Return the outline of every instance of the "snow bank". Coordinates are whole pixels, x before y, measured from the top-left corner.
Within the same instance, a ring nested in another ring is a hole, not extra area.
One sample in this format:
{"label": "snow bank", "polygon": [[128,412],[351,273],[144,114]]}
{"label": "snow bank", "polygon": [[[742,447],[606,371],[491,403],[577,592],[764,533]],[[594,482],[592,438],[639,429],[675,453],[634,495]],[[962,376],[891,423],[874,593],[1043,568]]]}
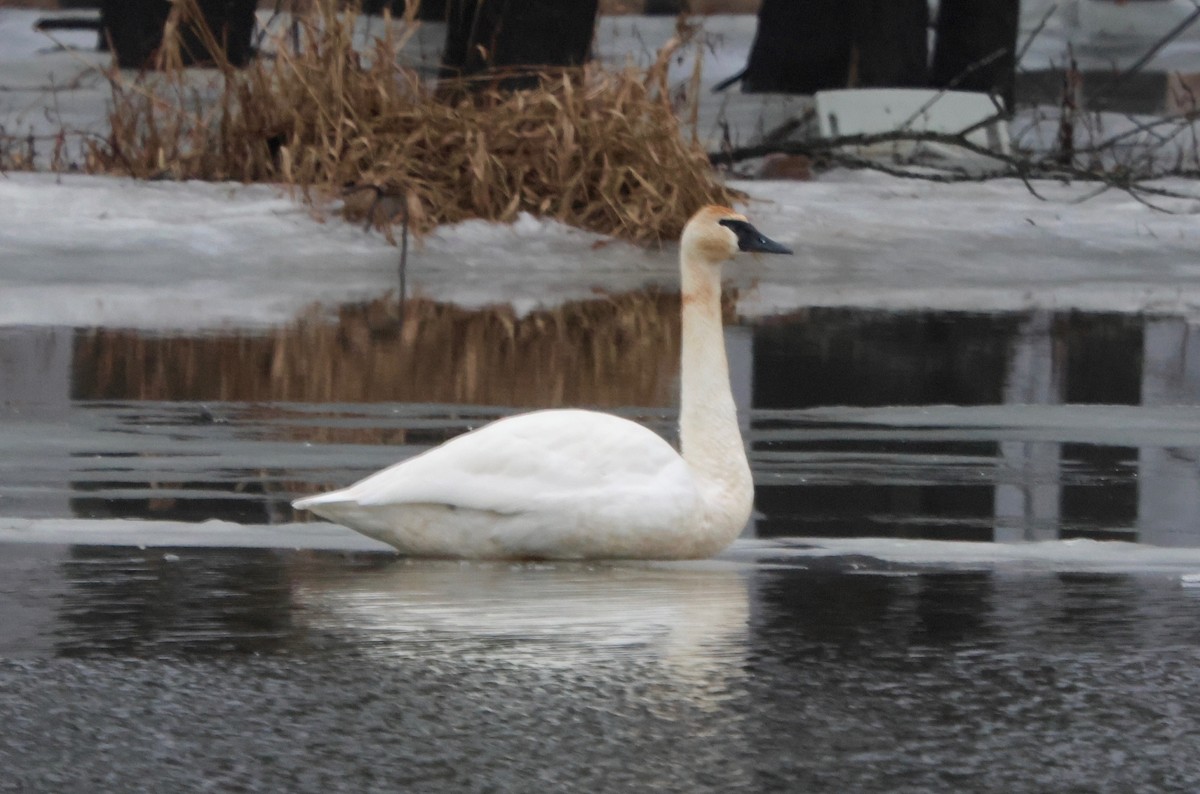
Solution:
{"label": "snow bank", "polygon": [[287,321],[310,302],[373,297],[396,284],[396,250],[382,240],[338,221],[326,224],[312,217],[307,207],[270,186],[238,186],[198,183],[139,183],[115,178],[13,173],[0,180],[0,325],[124,326],[154,328],[190,328],[269,325]]}
{"label": "snow bank", "polygon": [[[1088,189],[1039,185],[1047,202],[1035,197],[1018,181],[943,186],[871,174],[833,173],[815,182],[734,182],[753,197],[747,211],[764,231],[797,249],[796,257],[745,258],[727,274],[743,290],[739,311],[751,319],[821,305],[889,310],[1010,311],[1043,308],[1195,315],[1200,304],[1199,201],[1165,202],[1177,215],[1159,213],[1117,191],[1075,204]],[[0,178],[0,325],[115,326],[179,330],[266,327],[288,321],[311,303],[333,304],[376,297],[398,286],[398,251],[374,235],[336,220],[324,222],[283,192],[269,186],[140,183],[97,177],[9,174]],[[509,302],[521,310],[676,280],[673,251],[648,251],[528,216],[510,228],[474,222],[441,229],[409,253],[408,282],[413,293],[466,306]],[[95,67],[106,62],[104,54],[55,50],[50,40],[30,30],[38,11],[0,9],[0,122],[10,130],[58,130],[57,112],[78,129],[101,122],[106,89]],[[608,16],[599,25],[597,51],[609,63],[647,59],[673,30],[673,20]],[[720,80],[743,63],[754,34],[754,17],[707,17],[704,80]],[[1080,43],[1080,28],[1067,2],[1053,18],[1028,56],[1052,60],[1068,39]],[[748,124],[754,117],[741,99],[706,97]],[[1199,27],[1159,55],[1183,58],[1197,47]],[[1047,5],[1037,1],[1025,7],[1022,25],[1031,30]],[[93,32],[58,36],[64,44],[90,48]],[[65,84],[71,89],[48,94],[47,86]]]}
{"label": "snow bank", "polygon": [[[327,222],[275,187],[198,183],[141,183],[106,177],[13,173],[0,183],[0,325],[116,326],[159,329],[254,328],[284,323],[313,302],[328,305],[373,298],[398,288],[399,250],[377,235],[332,217]],[[632,290],[650,281],[674,282],[673,258],[556,223],[525,216],[511,226],[474,221],[443,229],[410,248],[408,276],[413,293],[470,306],[507,302],[524,309],[595,295],[597,290]]]}
{"label": "snow bank", "polygon": [[[758,281],[758,289],[744,296],[739,308],[747,316],[770,315],[803,306],[852,306],[893,310],[910,309],[985,311],[1025,310],[1034,308],[1193,314],[1200,305],[1200,263],[1195,254],[1200,235],[1200,200],[1161,202],[1178,215],[1159,212],[1116,190],[1080,203],[1091,186],[1038,185],[1043,201],[1016,180],[950,185],[899,179],[871,173],[835,173],[813,183],[761,182],[737,184],[753,196],[748,211],[760,226],[797,250],[796,258],[764,258],[745,267]],[[1181,181],[1164,184],[1185,191],[1194,189]]]}
{"label": "snow bank", "polygon": [[[1066,188],[1042,202],[1016,180],[974,185],[937,185],[868,174],[835,173],[817,182],[734,183],[753,196],[746,210],[764,231],[797,249],[794,257],[742,258],[727,274],[743,291],[739,311],[750,318],[790,312],[809,306],[843,306],[895,310],[998,311],[1043,308],[1195,315],[1200,307],[1199,202],[1176,202],[1176,215],[1159,213],[1118,192],[1073,204]],[[379,296],[398,287],[398,251],[376,235],[334,219],[324,222],[281,190],[268,186],[155,183],[70,175],[8,174],[0,186],[0,325],[115,326],[172,329],[269,326],[287,321],[313,302],[329,305]],[[408,282],[413,293],[470,307],[507,301],[522,309],[675,281],[674,251],[648,251],[549,221],[526,216],[510,227],[475,221],[441,229],[409,252]]]}

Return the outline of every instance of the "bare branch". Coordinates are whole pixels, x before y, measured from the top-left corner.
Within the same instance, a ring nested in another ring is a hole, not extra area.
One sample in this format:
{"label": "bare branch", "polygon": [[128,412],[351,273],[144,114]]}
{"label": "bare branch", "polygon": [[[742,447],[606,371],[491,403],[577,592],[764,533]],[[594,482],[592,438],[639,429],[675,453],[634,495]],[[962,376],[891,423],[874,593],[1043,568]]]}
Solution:
{"label": "bare branch", "polygon": [[[1140,202],[1160,212],[1174,212],[1146,198],[1200,200],[1200,190],[1194,195],[1150,184],[1155,180],[1170,176],[1200,177],[1200,170],[1155,171],[1148,165],[1137,171],[1128,168],[1100,169],[1059,162],[1051,158],[1036,159],[1025,153],[1005,153],[992,150],[968,140],[961,134],[893,131],[885,133],[799,141],[781,141],[711,153],[709,158],[715,163],[735,163],[772,154],[803,155],[834,166],[875,171],[899,177],[939,183],[977,183],[1003,178],[1019,178],[1033,197],[1046,200],[1037,186],[1037,182],[1048,182],[1093,184],[1097,187],[1073,201],[1086,201],[1112,189],[1123,190]],[[855,151],[859,147],[901,142],[917,144],[932,143],[955,148],[987,159],[993,165],[970,168],[957,164],[904,163],[863,156]]]}
{"label": "bare branch", "polygon": [[949,91],[954,89],[973,73],[997,60],[1005,54],[1006,50],[1002,48],[994,51],[967,66],[963,71],[958,74],[916,110],[901,124],[897,125],[899,129],[909,129],[914,121],[938,101]]}
{"label": "bare branch", "polygon": [[1103,92],[1091,98],[1092,104],[1098,104],[1127,79],[1138,72],[1164,47],[1178,36],[1200,18],[1200,5],[1195,10],[1159,39],[1137,60],[1108,85]]}
{"label": "bare branch", "polygon": [[1058,10],[1058,4],[1052,4],[1045,12],[1040,20],[1030,33],[1026,40],[1017,53],[1015,54],[1014,63],[1019,64],[1031,45],[1042,31],[1049,20]]}

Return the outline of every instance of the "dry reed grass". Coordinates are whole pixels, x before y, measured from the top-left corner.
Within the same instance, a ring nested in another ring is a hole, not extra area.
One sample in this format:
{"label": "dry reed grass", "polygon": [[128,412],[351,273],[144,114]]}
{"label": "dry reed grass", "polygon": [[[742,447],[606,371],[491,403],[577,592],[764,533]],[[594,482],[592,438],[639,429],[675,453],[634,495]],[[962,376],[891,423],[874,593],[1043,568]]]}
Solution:
{"label": "dry reed grass", "polygon": [[23,139],[19,136],[9,134],[4,127],[0,125],[0,173],[11,171],[29,171],[35,169],[36,157],[36,149],[34,140],[28,135]]}
{"label": "dry reed grass", "polygon": [[509,91],[481,82],[458,90],[434,89],[411,70],[398,65],[399,53],[413,32],[414,16],[386,22],[384,34],[365,53],[355,49],[354,13],[339,12],[331,0],[319,0],[309,12],[298,17],[298,38],[276,38],[273,57],[261,57],[243,71],[218,62],[217,80],[198,85],[194,72],[181,69],[176,32],[194,10],[194,0],[176,4],[161,58],[162,72],[129,80],[113,72],[111,134],[88,148],[87,170],[149,178],[284,182],[314,198],[360,193],[367,201],[347,201],[348,213],[385,227],[406,212],[414,232],[475,217],[509,223],[522,211],[552,217],[572,225],[641,242],[675,239],[692,212],[708,203],[730,204],[738,195],[715,180],[702,147],[682,133],[667,87],[667,66],[680,41],[669,44],[649,70],[606,71],[596,67],[542,73],[536,89]]}

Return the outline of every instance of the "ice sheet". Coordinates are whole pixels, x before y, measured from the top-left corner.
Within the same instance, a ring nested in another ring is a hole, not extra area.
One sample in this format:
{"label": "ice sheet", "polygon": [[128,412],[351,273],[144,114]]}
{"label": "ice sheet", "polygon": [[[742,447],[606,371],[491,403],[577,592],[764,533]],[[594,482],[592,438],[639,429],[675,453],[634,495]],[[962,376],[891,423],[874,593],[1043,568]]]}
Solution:
{"label": "ice sheet", "polygon": [[[669,567],[692,566],[709,569],[722,564],[751,565],[774,564],[803,565],[806,559],[831,558],[865,558],[859,567],[864,572],[884,572],[875,562],[922,566],[967,566],[1032,568],[1058,570],[1156,571],[1179,572],[1181,582],[1193,587],[1200,563],[1200,548],[1166,548],[1134,543],[1080,539],[1022,543],[982,543],[878,538],[789,538],[784,541],[740,539],[719,556],[718,561],[650,563]],[[390,547],[339,526],[322,522],[266,525],[210,521],[199,523],[139,520],[35,519],[0,517],[0,543],[74,544],[155,548],[266,548],[328,550],[391,553]],[[550,566],[579,563],[545,563]]]}

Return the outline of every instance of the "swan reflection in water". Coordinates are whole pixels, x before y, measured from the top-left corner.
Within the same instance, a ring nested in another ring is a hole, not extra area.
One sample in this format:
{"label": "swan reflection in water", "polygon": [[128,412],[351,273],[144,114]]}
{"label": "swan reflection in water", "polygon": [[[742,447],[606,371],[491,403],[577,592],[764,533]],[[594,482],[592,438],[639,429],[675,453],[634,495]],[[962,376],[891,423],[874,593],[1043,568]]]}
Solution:
{"label": "swan reflection in water", "polygon": [[672,684],[672,697],[685,696],[694,703],[726,696],[725,684],[743,668],[748,638],[749,598],[745,572],[737,565],[721,561],[625,564],[581,563],[525,564],[412,560],[334,580],[301,579],[295,594],[318,630],[355,634],[356,643],[378,656],[405,659],[447,657],[465,663],[566,668],[583,665],[598,670],[610,662],[659,670]]}

